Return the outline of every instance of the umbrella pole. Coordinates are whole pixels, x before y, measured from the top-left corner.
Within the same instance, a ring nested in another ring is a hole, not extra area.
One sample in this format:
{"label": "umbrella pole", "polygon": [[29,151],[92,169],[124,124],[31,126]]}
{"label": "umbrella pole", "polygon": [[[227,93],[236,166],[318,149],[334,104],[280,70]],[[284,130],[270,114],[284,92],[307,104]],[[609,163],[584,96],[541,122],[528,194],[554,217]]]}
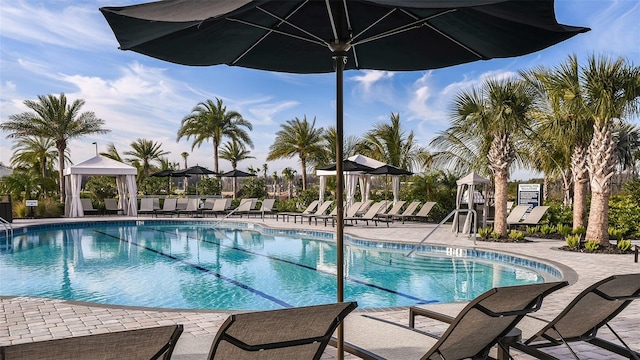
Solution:
{"label": "umbrella pole", "polygon": [[[346,52],[334,52],[333,56],[336,73],[336,133],[337,137],[336,146],[336,200],[337,204],[336,219],[337,223],[336,230],[337,262],[337,302],[344,302],[344,287],[344,254],[343,235],[344,229],[343,184],[343,166],[342,162],[343,156],[343,75],[346,59],[347,61]],[[337,359],[340,360],[344,359],[344,328],[342,322],[337,329]]]}

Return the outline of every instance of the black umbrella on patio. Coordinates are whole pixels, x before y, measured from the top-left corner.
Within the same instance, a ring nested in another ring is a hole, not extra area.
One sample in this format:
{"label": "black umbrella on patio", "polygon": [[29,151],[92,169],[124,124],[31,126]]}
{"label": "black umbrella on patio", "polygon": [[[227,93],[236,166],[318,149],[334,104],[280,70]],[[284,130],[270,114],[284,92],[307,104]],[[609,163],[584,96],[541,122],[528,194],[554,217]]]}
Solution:
{"label": "black umbrella on patio", "polygon": [[186,169],[182,170],[180,170],[186,174],[197,175],[219,175],[214,171],[210,170],[207,168],[197,165],[196,166],[192,166]]}
{"label": "black umbrella on patio", "polygon": [[387,184],[387,176],[390,175],[394,176],[409,175],[413,175],[413,173],[409,171],[389,164],[384,165],[367,172],[367,174],[376,175],[385,175],[385,201],[387,198],[387,191],[388,193]]}
{"label": "black umbrella on patio", "polygon": [[175,170],[167,169],[151,174],[150,177],[167,177],[168,179],[168,192],[171,193],[171,178],[174,177],[183,177],[187,178],[191,176],[183,172],[183,170]]}
{"label": "black umbrella on patio", "polygon": [[239,170],[235,169],[228,172],[223,173],[218,176],[223,177],[229,177],[234,178],[233,181],[233,197],[235,200],[236,196],[236,178],[247,177],[253,177],[257,175],[249,173]]}
{"label": "black umbrella on patio", "polygon": [[[485,0],[435,0],[413,1],[400,0],[252,1],[168,0],[131,6],[105,7],[100,9],[112,28],[121,48],[179,64],[198,66],[225,64],[250,68],[293,73],[336,73],[336,133],[337,189],[343,188],[342,171],[343,143],[343,70],[348,69],[367,69],[408,71],[435,69],[474,61],[523,55],[543,49],[589,29],[558,24],[555,17],[553,0],[517,0],[507,1]],[[336,239],[337,245],[337,301],[343,301],[343,193],[339,190],[336,197],[337,213]],[[338,331],[338,357],[342,356],[342,327]]]}
{"label": "black umbrella on patio", "polygon": [[[343,163],[342,170],[345,171],[352,171],[369,172],[375,170],[370,167],[356,162],[351,160],[343,160],[342,165]],[[317,168],[319,169],[317,170],[335,171],[337,167],[335,163],[328,165]]]}

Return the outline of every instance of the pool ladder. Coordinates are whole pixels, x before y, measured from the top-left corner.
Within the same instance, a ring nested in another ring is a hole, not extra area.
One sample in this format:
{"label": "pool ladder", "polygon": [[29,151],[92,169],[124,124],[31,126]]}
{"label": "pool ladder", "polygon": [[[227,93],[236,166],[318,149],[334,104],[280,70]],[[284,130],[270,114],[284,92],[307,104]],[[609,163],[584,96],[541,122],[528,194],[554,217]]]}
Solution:
{"label": "pool ladder", "polygon": [[429,236],[433,234],[436,230],[453,216],[456,214],[469,212],[471,214],[474,226],[473,227],[473,233],[469,232],[469,237],[474,236],[474,245],[476,244],[477,222],[474,220],[477,219],[477,212],[472,209],[457,209],[452,211],[439,223],[435,227],[418,243],[404,256],[409,257],[414,251],[426,241]]}
{"label": "pool ladder", "polygon": [[5,250],[9,250],[10,246],[9,245],[13,238],[14,232],[13,228],[10,222],[9,222],[5,219],[2,217],[0,217],[0,225],[1,223],[4,228],[5,232]]}

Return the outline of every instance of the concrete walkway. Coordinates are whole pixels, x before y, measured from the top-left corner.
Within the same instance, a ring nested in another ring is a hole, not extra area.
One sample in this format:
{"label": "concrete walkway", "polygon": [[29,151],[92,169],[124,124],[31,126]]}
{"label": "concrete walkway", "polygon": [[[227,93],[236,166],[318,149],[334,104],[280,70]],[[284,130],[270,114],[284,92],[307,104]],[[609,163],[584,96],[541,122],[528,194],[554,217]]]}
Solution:
{"label": "concrete walkway", "polygon": [[[214,335],[230,312],[178,310],[109,306],[32,297],[0,297],[0,345],[26,342],[167,324],[184,324],[185,330],[179,341],[173,358],[186,360],[205,359]],[[569,253],[553,249],[563,245],[560,240],[539,240],[529,243],[518,244],[508,243],[474,242],[466,236],[454,236],[447,227],[436,230],[427,242],[461,248],[473,248],[497,251],[531,258],[554,265],[562,271],[564,278],[572,284],[548,296],[537,316],[551,318],[558,313],[582,290],[597,281],[611,275],[640,272],[640,264],[634,262],[633,255],[612,255]],[[415,223],[394,223],[389,226],[359,225],[345,227],[345,233],[358,238],[399,242],[418,242],[434,228],[435,224]],[[640,350],[640,301],[635,301],[611,323],[632,349]],[[408,323],[408,308],[356,310],[351,316],[358,316],[362,313],[404,325]],[[246,221],[261,223],[270,227],[334,231],[334,228],[267,219],[263,220],[252,218]],[[623,359],[593,346],[581,344],[573,347],[581,359]],[[87,217],[82,219],[17,220],[13,225],[15,229],[34,224],[100,220],[106,217]],[[439,335],[447,325],[419,318],[416,325],[419,329]],[[454,315],[463,304],[441,304],[428,307]],[[554,349],[551,353],[560,358],[571,358],[566,349]],[[334,359],[336,354],[335,348],[328,348],[322,359]],[[599,335],[615,342],[614,336],[605,329]],[[531,357],[516,352],[512,354],[515,359],[530,359]],[[131,220],[123,217],[109,217],[105,220]],[[357,357],[347,354],[345,359],[357,359]]]}

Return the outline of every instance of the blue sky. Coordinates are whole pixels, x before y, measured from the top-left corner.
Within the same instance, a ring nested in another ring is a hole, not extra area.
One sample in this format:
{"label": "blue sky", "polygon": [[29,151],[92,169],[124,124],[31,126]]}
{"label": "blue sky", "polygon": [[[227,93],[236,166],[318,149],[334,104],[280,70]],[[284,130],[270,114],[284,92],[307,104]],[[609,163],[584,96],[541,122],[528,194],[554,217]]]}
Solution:
{"label": "blue sky", "polygon": [[[189,165],[197,164],[213,168],[213,149],[210,142],[191,151],[191,142],[184,139],[176,143],[176,134],[181,121],[199,102],[217,97],[223,99],[228,109],[238,111],[254,125],[251,135],[256,147],[250,153],[257,158],[240,162],[239,168],[244,170],[248,166],[262,167],[280,125],[293,117],[315,119],[317,126],[327,127],[335,124],[335,74],[299,75],[275,73],[224,66],[206,67],[188,67],[170,64],[132,52],[120,51],[114,36],[98,9],[102,6],[125,5],[143,1],[119,0],[0,0],[0,122],[6,121],[10,115],[26,111],[22,101],[42,95],[65,93],[69,99],[85,99],[84,111],[92,111],[106,122],[105,127],[111,130],[109,134],[84,137],[70,141],[71,159],[76,164],[95,154],[93,142],[97,142],[100,151],[105,151],[109,143],[114,143],[121,154],[130,149],[129,144],[139,137],[161,142],[171,161],[182,163],[181,152],[190,151]],[[426,147],[436,134],[448,127],[448,111],[452,100],[459,91],[479,84],[488,77],[504,77],[538,65],[555,66],[574,52],[583,62],[589,54],[623,56],[640,66],[640,0],[555,0],[556,14],[560,23],[590,27],[592,31],[536,53],[516,58],[484,61],[431,71],[411,72],[351,71],[345,72],[345,135],[361,135],[378,122],[388,121],[390,113],[399,112],[404,130],[414,131],[419,142]],[[0,133],[0,163],[10,164],[12,142]],[[300,171],[296,158],[269,162],[269,173],[289,166]],[[221,159],[220,170],[231,170],[230,164]],[[516,171],[513,176],[527,179],[528,172]]]}

